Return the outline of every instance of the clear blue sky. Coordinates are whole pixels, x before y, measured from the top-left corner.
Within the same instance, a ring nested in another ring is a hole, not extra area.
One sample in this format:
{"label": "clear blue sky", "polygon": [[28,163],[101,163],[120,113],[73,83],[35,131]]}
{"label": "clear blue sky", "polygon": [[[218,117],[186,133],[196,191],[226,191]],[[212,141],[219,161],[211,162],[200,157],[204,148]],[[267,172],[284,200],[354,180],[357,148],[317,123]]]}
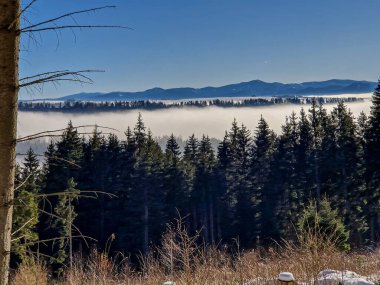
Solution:
{"label": "clear blue sky", "polygon": [[[56,87],[47,84],[42,94],[36,93],[32,97],[53,97],[82,92],[135,91],[158,87],[166,88],[187,86],[192,87],[217,86],[256,79],[267,81],[297,82],[338,78],[376,81],[380,73],[380,35],[380,0],[167,0],[39,0],[25,16],[33,23],[76,10],[114,4],[117,8],[75,17],[78,24],[94,24],[127,25],[134,30],[106,29],[78,30],[74,33],[68,29],[59,33],[47,32],[35,35],[36,42],[23,38],[23,48],[20,71],[21,77],[51,70],[66,69],[105,69],[106,73],[94,74],[95,85],[62,84]],[[74,23],[70,20],[62,23]]]}

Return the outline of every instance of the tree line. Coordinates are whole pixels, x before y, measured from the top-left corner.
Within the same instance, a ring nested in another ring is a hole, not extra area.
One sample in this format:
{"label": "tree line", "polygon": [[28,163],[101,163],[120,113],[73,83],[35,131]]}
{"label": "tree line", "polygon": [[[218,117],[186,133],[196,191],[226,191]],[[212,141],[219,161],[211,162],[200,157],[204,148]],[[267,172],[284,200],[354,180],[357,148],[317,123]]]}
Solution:
{"label": "tree line", "polygon": [[214,106],[227,108],[228,107],[240,107],[263,106],[281,104],[310,104],[314,100],[318,100],[318,102],[323,103],[354,102],[363,101],[363,99],[355,97],[339,98],[330,97],[324,98],[320,97],[317,99],[311,97],[293,96],[295,97],[255,98],[243,99],[239,100],[233,99],[204,99],[184,101],[166,101],[168,102],[149,100],[127,101],[108,101],[102,102],[78,101],[50,102],[52,101],[34,102],[20,101],[18,104],[18,109],[22,111],[48,111],[71,112],[87,112],[104,111],[127,110],[143,109],[150,110],[184,107],[207,107]]}
{"label": "tree line", "polygon": [[45,162],[40,165],[36,154],[30,149],[23,163],[17,167],[13,248],[15,260],[31,253],[48,256],[52,264],[62,264],[68,261],[73,251],[84,251],[93,244],[102,250],[112,245],[112,250],[131,254],[148,253],[152,245],[158,245],[168,223],[181,216],[191,234],[199,233],[205,244],[228,244],[237,239],[243,249],[270,245],[281,239],[296,240],[296,228],[302,220],[306,209],[311,205],[318,210],[326,209],[326,200],[344,225],[350,245],[356,247],[378,242],[380,238],[380,82],[373,96],[370,116],[362,113],[356,119],[342,101],[329,114],[320,102],[313,100],[309,109],[290,114],[285,120],[280,134],[274,134],[264,118],[260,119],[256,129],[252,131],[235,119],[215,152],[207,135],[197,138],[193,135],[188,138],[182,153],[173,134],[169,137],[164,150],[160,147],[144,124],[140,114],[134,128],[127,127],[125,140],[120,140],[115,134],[104,135],[96,128],[90,137],[82,137],[76,128],[70,123],[59,139],[51,142],[45,154]]}

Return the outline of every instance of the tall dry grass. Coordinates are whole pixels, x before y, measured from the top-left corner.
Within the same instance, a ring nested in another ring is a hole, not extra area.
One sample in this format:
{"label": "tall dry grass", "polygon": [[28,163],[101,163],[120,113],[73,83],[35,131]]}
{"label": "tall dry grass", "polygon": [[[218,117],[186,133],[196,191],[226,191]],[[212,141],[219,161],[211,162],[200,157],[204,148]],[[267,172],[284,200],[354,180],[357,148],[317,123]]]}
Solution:
{"label": "tall dry grass", "polygon": [[48,281],[48,272],[46,268],[43,263],[37,261],[31,258],[24,261],[19,267],[16,271],[12,280],[12,285],[45,285],[49,284]]}
{"label": "tall dry grass", "polygon": [[57,281],[47,280],[47,269],[39,263],[22,264],[13,277],[13,285],[29,284],[86,285],[153,285],[162,284],[166,281],[175,281],[177,285],[197,285],[266,284],[272,284],[279,272],[288,271],[293,273],[297,281],[307,284],[315,284],[317,274],[322,270],[326,269],[354,271],[361,275],[376,278],[380,278],[380,250],[344,253],[337,250],[333,241],[312,231],[303,234],[296,242],[283,242],[272,248],[244,251],[198,245],[199,235],[190,237],[184,227],[180,224],[171,228],[163,237],[162,245],[147,256],[141,258],[141,269],[137,271],[133,270],[126,260],[115,262],[105,253],[98,253],[94,251],[88,258],[77,258],[71,269],[67,269],[63,278]]}

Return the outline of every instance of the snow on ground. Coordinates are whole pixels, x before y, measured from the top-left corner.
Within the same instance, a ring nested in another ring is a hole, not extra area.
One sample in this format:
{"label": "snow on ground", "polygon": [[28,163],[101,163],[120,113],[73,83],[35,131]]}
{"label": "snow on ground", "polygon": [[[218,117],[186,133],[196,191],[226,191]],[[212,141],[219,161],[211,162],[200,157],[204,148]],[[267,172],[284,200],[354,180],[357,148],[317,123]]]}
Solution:
{"label": "snow on ground", "polygon": [[333,285],[337,284],[348,285],[374,285],[374,283],[370,281],[369,281],[367,277],[361,276],[354,272],[350,271],[324,270],[318,274],[318,284],[321,285]]}
{"label": "snow on ground", "polygon": [[[378,281],[380,276],[374,276],[368,277],[362,276],[352,271],[346,271],[348,270],[342,271],[331,270],[327,269],[329,270],[324,270],[320,272],[317,277],[318,279],[317,285],[375,285],[374,281]],[[266,281],[261,278],[252,279],[244,283],[244,285],[260,285],[264,284],[275,285],[277,284],[275,276],[271,281]],[[303,280],[296,280],[296,284],[301,285],[306,285],[309,284],[301,281]],[[313,281],[312,284],[316,284]]]}

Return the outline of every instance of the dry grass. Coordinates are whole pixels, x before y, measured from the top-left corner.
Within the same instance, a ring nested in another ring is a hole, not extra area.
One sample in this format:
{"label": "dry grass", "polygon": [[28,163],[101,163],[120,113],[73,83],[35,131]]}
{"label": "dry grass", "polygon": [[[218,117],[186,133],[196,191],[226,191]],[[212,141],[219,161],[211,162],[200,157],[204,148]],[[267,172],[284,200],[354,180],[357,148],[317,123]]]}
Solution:
{"label": "dry grass", "polygon": [[[285,242],[275,248],[265,249],[260,249],[244,252],[237,250],[233,255],[230,250],[201,246],[197,244],[198,237],[189,237],[182,226],[178,225],[167,232],[164,236],[162,246],[151,254],[141,259],[141,270],[137,272],[132,270],[125,262],[116,264],[105,254],[94,253],[87,259],[78,258],[72,268],[67,270],[63,280],[48,283],[62,285],[158,285],[170,280],[175,281],[177,285],[216,284],[220,285],[241,284],[271,284],[280,271],[291,271],[297,280],[309,284],[314,284],[315,276],[323,269],[350,270],[365,276],[380,276],[380,250],[360,253],[356,252],[346,253],[338,252],[333,243],[324,237],[309,233],[305,234],[297,243]],[[46,280],[46,269],[40,265],[35,263],[30,266],[26,264],[21,266],[14,277],[13,285],[30,284],[48,284]]]}
{"label": "dry grass", "polygon": [[20,265],[16,272],[12,281],[12,285],[47,285],[48,283],[48,276],[46,267],[41,263],[37,262],[32,259],[31,259],[24,261],[24,263]]}

